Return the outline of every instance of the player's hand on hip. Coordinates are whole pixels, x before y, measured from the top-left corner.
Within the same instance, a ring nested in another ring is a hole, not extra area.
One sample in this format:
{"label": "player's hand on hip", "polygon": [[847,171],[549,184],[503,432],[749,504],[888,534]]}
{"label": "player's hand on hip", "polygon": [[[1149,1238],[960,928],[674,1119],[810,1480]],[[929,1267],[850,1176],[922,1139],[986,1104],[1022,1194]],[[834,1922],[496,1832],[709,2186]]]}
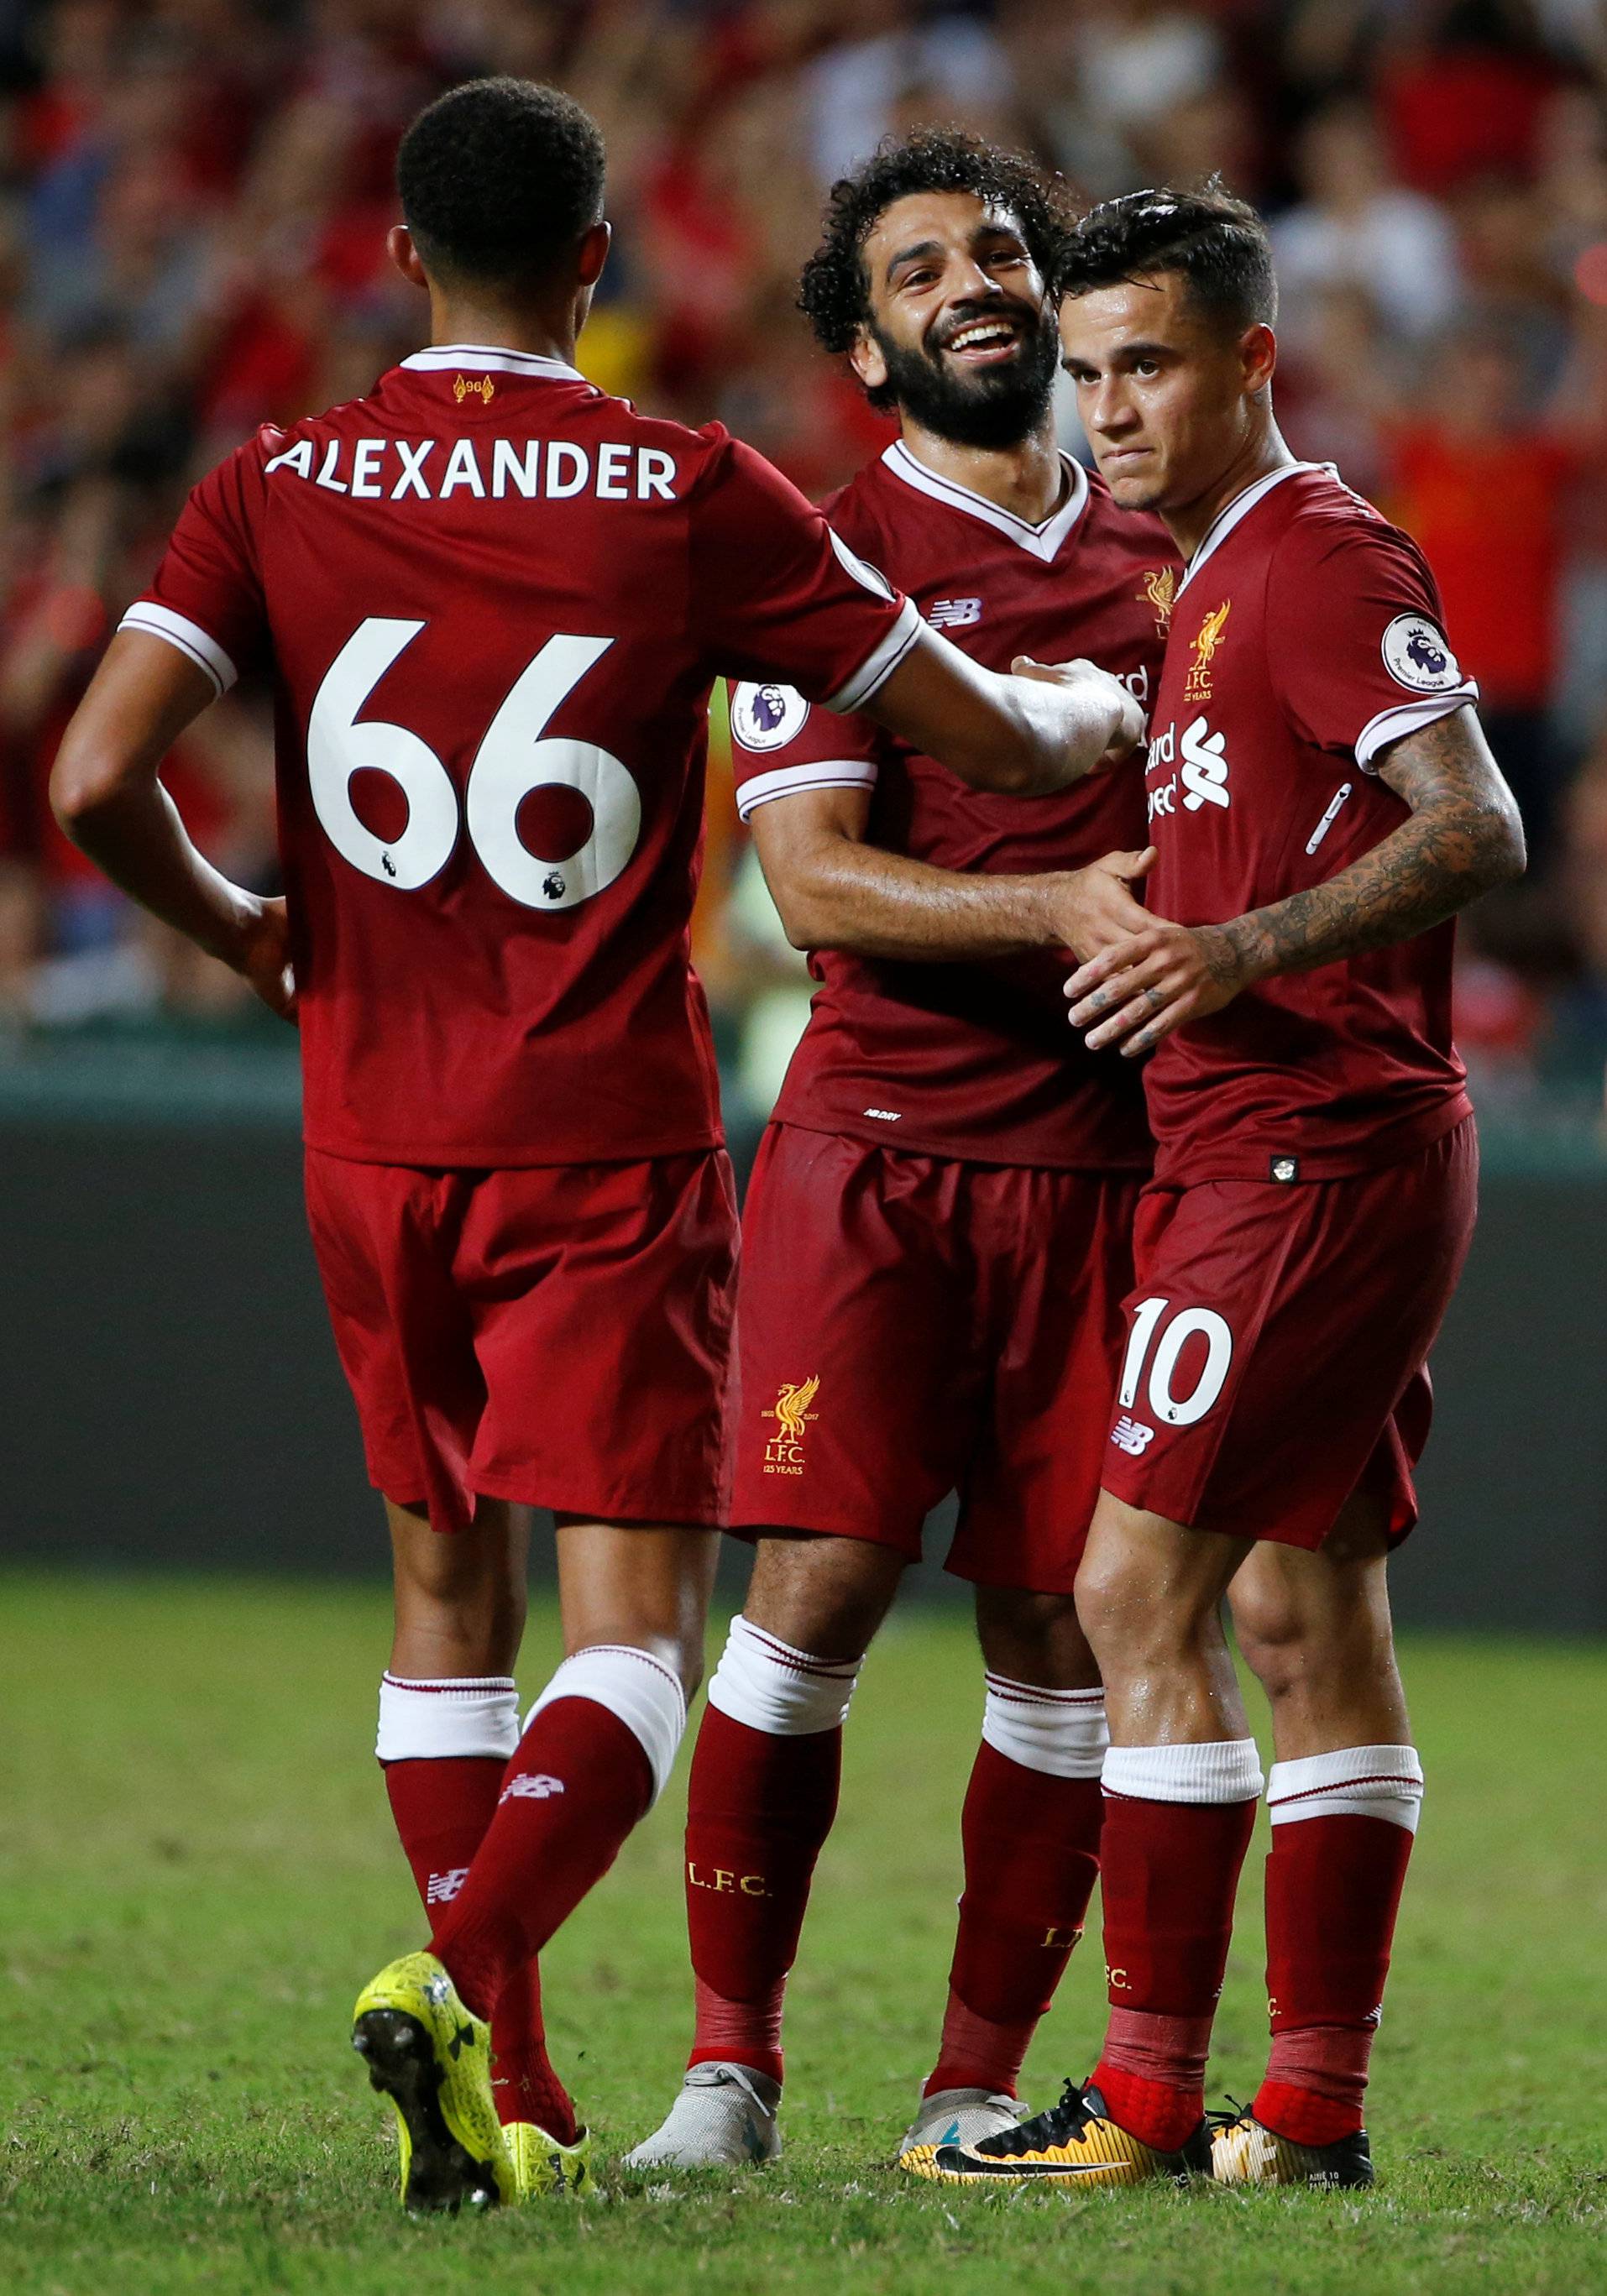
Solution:
{"label": "player's hand on hip", "polygon": [[1143,929],[1111,945],[1079,967],[1065,983],[1071,1024],[1084,1030],[1090,1050],[1119,1046],[1125,1057],[1140,1056],[1180,1027],[1224,1008],[1247,982],[1241,957],[1232,939],[1219,926],[1186,927],[1161,920],[1148,920]]}
{"label": "player's hand on hip", "polygon": [[290,941],[286,902],[281,898],[249,897],[249,906],[242,921],[237,946],[227,959],[271,1011],[289,1021],[295,1018],[296,988],[290,959]]}
{"label": "player's hand on hip", "polygon": [[1145,735],[1145,714],[1126,685],[1092,661],[1081,657],[1062,664],[1045,664],[1025,656],[1012,660],[1013,675],[1087,694],[1108,704],[1112,713],[1112,734],[1099,764],[1104,767],[1127,758]]}
{"label": "player's hand on hip", "polygon": [[1043,882],[1045,919],[1051,941],[1085,961],[1113,944],[1143,930],[1152,920],[1132,890],[1155,862],[1155,848],[1138,851],[1115,851],[1077,871],[1052,873]]}

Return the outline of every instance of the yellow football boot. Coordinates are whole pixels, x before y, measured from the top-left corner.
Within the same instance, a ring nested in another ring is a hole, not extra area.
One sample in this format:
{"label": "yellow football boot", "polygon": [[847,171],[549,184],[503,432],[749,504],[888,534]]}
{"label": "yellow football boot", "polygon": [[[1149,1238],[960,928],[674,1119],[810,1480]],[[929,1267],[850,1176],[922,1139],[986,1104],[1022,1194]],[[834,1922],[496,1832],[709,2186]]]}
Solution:
{"label": "yellow football boot", "polygon": [[1160,2152],[1141,2143],[1110,2119],[1104,2099],[1096,2088],[1068,2082],[1059,2103],[1020,2126],[964,2145],[939,2145],[929,2165],[904,2164],[937,2181],[997,2184],[1128,2185],[1156,2178],[1185,2183],[1192,2174],[1209,2175],[1209,2130],[1204,2120],[1179,2152]]}
{"label": "yellow football boot", "polygon": [[493,2207],[515,2198],[515,2171],[495,2108],[490,2082],[489,2029],[463,2002],[443,1964],[431,1954],[418,1951],[390,1963],[365,1988],[355,2005],[352,2046],[365,2059],[373,2087],[390,2098],[399,2126],[402,2202],[410,2212]]}
{"label": "yellow football boot", "polygon": [[1330,2189],[1371,2188],[1376,2179],[1365,2129],[1325,2146],[1307,2146],[1285,2138],[1257,2121],[1249,2112],[1235,2111],[1233,2114],[1212,2116],[1209,2174],[1214,2181],[1231,2185],[1304,2185]]}
{"label": "yellow football boot", "polygon": [[592,2182],[592,2139],[589,2130],[580,2129],[572,2145],[563,2145],[534,2122],[504,2123],[503,2131],[512,2166],[516,2200],[522,2203],[565,2196],[579,2197],[590,2192]]}

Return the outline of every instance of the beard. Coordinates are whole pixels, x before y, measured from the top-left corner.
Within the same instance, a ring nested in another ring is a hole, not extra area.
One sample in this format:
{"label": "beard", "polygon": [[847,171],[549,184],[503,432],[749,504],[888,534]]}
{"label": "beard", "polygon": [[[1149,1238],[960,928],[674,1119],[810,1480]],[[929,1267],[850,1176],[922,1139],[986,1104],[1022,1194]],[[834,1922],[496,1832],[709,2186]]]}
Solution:
{"label": "beard", "polygon": [[[903,414],[926,430],[955,445],[983,448],[1016,447],[1041,425],[1051,406],[1059,357],[1058,332],[1053,314],[1045,307],[1021,341],[1016,357],[1001,365],[966,372],[948,364],[941,348],[912,349],[898,345],[873,325],[870,329],[887,366],[887,389]],[[980,308],[955,321],[949,333],[993,315]]]}

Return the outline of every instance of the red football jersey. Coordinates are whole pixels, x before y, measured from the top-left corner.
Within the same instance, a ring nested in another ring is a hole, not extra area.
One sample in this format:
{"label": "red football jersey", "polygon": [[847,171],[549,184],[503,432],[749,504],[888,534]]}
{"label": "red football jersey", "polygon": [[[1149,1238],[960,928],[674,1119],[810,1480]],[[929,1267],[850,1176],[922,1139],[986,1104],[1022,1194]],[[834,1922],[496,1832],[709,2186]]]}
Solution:
{"label": "red football jersey", "polygon": [[688,926],[700,865],[708,696],[716,676],[788,677],[827,707],[849,709],[874,691],[918,633],[915,611],[858,562],[791,484],[716,424],[700,431],[644,418],[562,364],[503,349],[454,345],[422,351],[384,376],[371,396],[244,445],[194,490],[151,590],[124,625],[166,637],[225,684],[260,658],[276,684],[280,832],[299,988],[307,1142],[336,1155],[418,1165],[514,1165],[629,1159],[693,1150],[719,1139],[717,1078],[703,996],[688,962]]}
{"label": "red football jersey", "polygon": [[[946,1157],[1069,1168],[1146,1168],[1152,1157],[1139,1080],[1119,1057],[1089,1054],[1066,1022],[1064,955],[1049,950],[1016,959],[961,964],[898,963],[824,950],[809,959],[819,987],[775,1109],[787,1122]],[[1158,521],[1118,512],[1103,484],[1068,458],[1068,500],[1037,528],[925,467],[899,441],[824,505],[839,534],[896,578],[932,625],[987,667],[1004,671],[1018,653],[1049,661],[1086,655],[1120,677],[1147,708],[1161,659],[1165,622],[1177,571],[1174,549]],[[982,793],[864,718],[831,718],[780,686],[743,685],[733,697],[734,753],[741,811],[808,788],[845,783],[873,789],[867,833],[872,843],[950,870],[1011,873],[1066,869],[1144,842],[1142,776],[1136,762],[1051,797],[1025,799]]]}
{"label": "red football jersey", "polygon": [[[1219,922],[1327,881],[1407,819],[1406,806],[1376,777],[1375,759],[1388,744],[1478,698],[1443,636],[1435,583],[1416,545],[1323,466],[1299,463],[1273,472],[1234,498],[1207,533],[1180,586],[1152,725],[1147,775],[1151,839],[1160,850],[1149,896],[1156,913],[1188,924]],[[1146,1065],[1159,1177],[1176,1184],[1220,1178],[1327,1179],[1401,1158],[1425,1145],[1467,1114],[1464,1072],[1451,1037],[1452,922],[1405,943],[1254,986],[1223,1011],[1166,1038]]]}

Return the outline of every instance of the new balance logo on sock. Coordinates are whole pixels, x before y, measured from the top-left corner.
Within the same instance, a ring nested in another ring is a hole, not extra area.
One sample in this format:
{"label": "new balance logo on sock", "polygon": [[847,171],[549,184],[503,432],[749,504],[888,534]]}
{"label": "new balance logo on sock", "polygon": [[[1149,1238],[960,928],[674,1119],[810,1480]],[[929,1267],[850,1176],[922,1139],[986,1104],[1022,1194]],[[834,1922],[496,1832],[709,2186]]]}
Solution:
{"label": "new balance logo on sock", "polygon": [[499,1804],[511,1798],[529,1798],[545,1800],[564,1793],[564,1783],[556,1777],[544,1774],[521,1774],[514,1776],[504,1789],[499,1800]]}
{"label": "new balance logo on sock", "polygon": [[449,1902],[456,1897],[467,1878],[469,1867],[465,1866],[429,1874],[426,1893],[426,1906]]}

